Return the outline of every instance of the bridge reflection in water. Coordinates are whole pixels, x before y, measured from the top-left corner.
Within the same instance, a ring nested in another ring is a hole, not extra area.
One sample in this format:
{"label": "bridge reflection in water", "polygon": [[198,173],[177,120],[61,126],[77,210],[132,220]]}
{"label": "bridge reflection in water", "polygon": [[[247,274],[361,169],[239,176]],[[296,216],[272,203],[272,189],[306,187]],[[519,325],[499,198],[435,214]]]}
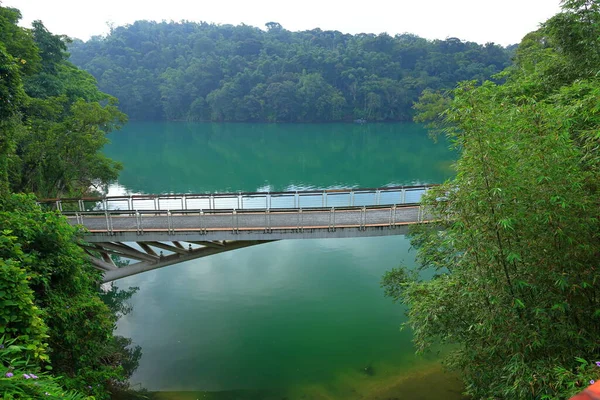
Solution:
{"label": "bridge reflection in water", "polygon": [[[93,265],[104,272],[103,281],[107,282],[155,269],[214,254],[283,239],[339,238],[406,234],[409,225],[431,221],[419,204],[421,197],[432,185],[377,188],[373,189],[342,189],[284,192],[115,196],[99,198],[59,199],[46,199],[39,202],[42,206],[54,207],[64,214],[72,225],[83,226],[86,230],[82,246],[89,256]],[[117,268],[112,256],[134,260],[129,265]]]}

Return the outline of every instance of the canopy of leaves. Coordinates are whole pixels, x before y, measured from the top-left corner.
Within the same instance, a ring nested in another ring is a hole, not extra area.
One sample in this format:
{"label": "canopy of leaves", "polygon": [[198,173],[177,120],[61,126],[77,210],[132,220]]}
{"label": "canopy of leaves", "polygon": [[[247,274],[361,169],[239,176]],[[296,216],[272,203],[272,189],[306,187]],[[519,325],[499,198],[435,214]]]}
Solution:
{"label": "canopy of leaves", "polygon": [[267,31],[244,25],[237,26],[187,22],[175,23],[139,21],[131,25],[114,29],[106,38],[95,37],[87,42],[76,41],[70,45],[73,62],[88,71],[98,79],[100,89],[119,98],[122,110],[132,118],[140,120],[186,120],[307,122],[351,120],[360,118],[379,121],[411,120],[411,106],[423,89],[428,88],[435,90],[454,87],[458,81],[475,79],[484,81],[510,64],[510,52],[494,44],[481,45],[453,38],[431,41],[409,34],[395,36],[367,34],[352,35],[318,29],[292,33],[275,22],[266,23]]}
{"label": "canopy of leaves", "polygon": [[0,106],[0,129],[0,192],[33,192],[45,197],[80,194],[88,190],[93,183],[104,183],[116,178],[120,166],[103,156],[100,151],[107,142],[106,134],[122,125],[127,118],[116,108],[116,99],[99,91],[94,78],[67,61],[69,55],[66,51],[68,38],[50,33],[40,21],[35,21],[32,29],[25,29],[16,25],[21,15],[15,9],[0,7]]}

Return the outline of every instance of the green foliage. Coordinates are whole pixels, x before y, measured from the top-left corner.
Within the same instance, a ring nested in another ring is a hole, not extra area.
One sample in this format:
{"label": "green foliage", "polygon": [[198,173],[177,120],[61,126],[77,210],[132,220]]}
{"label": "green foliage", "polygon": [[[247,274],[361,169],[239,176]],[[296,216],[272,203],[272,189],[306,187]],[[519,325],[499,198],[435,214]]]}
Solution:
{"label": "green foliage", "polygon": [[17,192],[33,192],[45,197],[81,194],[88,191],[93,182],[103,184],[116,178],[120,165],[101,155],[101,149],[107,142],[106,135],[111,131],[119,128],[126,120],[125,115],[117,110],[116,99],[99,91],[95,80],[90,74],[78,69],[67,61],[66,46],[70,39],[50,33],[40,21],[35,21],[31,30],[16,26],[21,14],[15,9],[0,7],[0,106],[0,128],[3,133],[0,137],[0,193],[6,193],[10,190]]}
{"label": "green foliage", "polygon": [[16,345],[17,339],[5,340],[4,336],[0,338],[0,392],[5,400],[28,399],[66,399],[75,400],[86,399],[93,400],[93,397],[89,397],[75,391],[65,391],[60,384],[60,379],[54,378],[47,372],[41,372],[39,366],[31,362],[28,356],[29,351],[26,346]]}
{"label": "green foliage", "polygon": [[[123,362],[136,364],[139,359],[139,349],[126,350],[130,342],[112,335],[116,317],[100,298],[97,289],[102,274],[88,263],[82,249],[76,243],[76,230],[59,214],[41,211],[32,198],[22,195],[13,195],[3,199],[0,214],[0,226],[4,226],[3,244],[0,248],[0,257],[4,265],[0,288],[7,293],[3,301],[14,301],[29,307],[23,307],[17,312],[9,307],[6,315],[12,322],[6,325],[5,330],[9,337],[27,341],[26,349],[42,354],[39,361],[46,361],[41,350],[34,348],[43,338],[48,345],[53,371],[63,376],[63,384],[68,388],[76,389],[100,399],[107,398],[107,392],[113,388],[126,386]],[[45,340],[46,327],[40,328],[39,312],[30,302],[33,297],[35,305],[43,312],[48,336]],[[4,289],[14,287],[13,294]],[[23,338],[28,332],[31,337]]]}
{"label": "green foliage", "polygon": [[[432,191],[424,198],[424,206],[441,221],[437,227],[422,227],[414,232],[411,239],[418,252],[419,268],[436,270],[439,275],[428,281],[422,281],[401,269],[389,272],[382,282],[387,295],[409,307],[409,320],[418,350],[422,351],[439,342],[453,345],[446,365],[460,371],[465,381],[467,392],[476,398],[531,399],[567,398],[600,374],[594,362],[600,358],[600,347],[597,339],[600,332],[598,284],[600,252],[600,229],[598,209],[600,174],[598,98],[600,81],[590,70],[600,70],[600,58],[580,52],[578,45],[559,40],[556,36],[587,29],[585,20],[571,16],[575,11],[567,9],[566,14],[554,17],[540,31],[527,36],[518,52],[515,66],[503,74],[505,84],[464,82],[443,101],[447,106],[442,110],[439,100],[428,95],[419,107],[462,153],[456,167],[457,177]],[[550,25],[569,19],[559,33]],[[597,1],[588,1],[594,4],[594,21],[598,14]]]}
{"label": "green foliage", "polygon": [[446,93],[435,92],[426,88],[420,95],[418,101],[413,106],[417,113],[414,118],[415,122],[423,122],[427,123],[427,126],[433,134],[439,133],[439,129],[445,125],[444,120],[444,113],[451,103],[450,94],[446,92]]}
{"label": "green foliage", "polygon": [[24,97],[24,94],[22,84],[17,62],[6,50],[3,44],[0,42],[0,118],[3,120],[7,119],[15,115],[18,111]]}
{"label": "green foliage", "polygon": [[34,73],[40,69],[41,58],[38,50],[34,42],[32,33],[28,30],[20,28],[17,24],[21,18],[21,14],[17,9],[4,7],[0,7],[0,42],[4,47],[6,52],[12,56],[22,72],[26,75]]}
{"label": "green foliage", "polygon": [[102,90],[119,98],[122,110],[137,120],[182,120],[304,122],[350,120],[360,118],[379,121],[409,120],[412,116],[411,105],[425,88],[439,90],[452,88],[461,80],[485,80],[510,64],[509,52],[494,44],[479,45],[454,38],[431,41],[407,34],[397,36],[366,34],[352,35],[318,29],[292,33],[276,22],[266,23],[267,31],[244,25],[236,26],[186,22],[174,23],[139,21],[131,25],[114,29],[106,38],[94,38],[87,42],[76,41],[71,44],[72,61],[96,77]]}
{"label": "green foliage", "polygon": [[20,181],[14,183],[15,189],[34,192],[47,197],[63,194],[81,194],[86,192],[95,181],[108,182],[116,178],[121,165],[110,160],[101,153],[102,148],[108,141],[105,134],[124,122],[113,103],[103,106],[96,102],[89,102],[79,99],[70,104],[66,96],[56,98],[40,99],[32,100],[28,109],[30,128],[27,134],[21,141],[22,154],[20,158]]}
{"label": "green foliage", "polygon": [[67,58],[66,49],[67,51],[67,43],[70,43],[70,39],[63,35],[60,36],[54,35],[47,30],[41,21],[37,20],[32,23],[32,32],[35,43],[39,50],[39,54],[41,58],[42,68],[45,71],[55,73],[56,68]]}
{"label": "green foliage", "polygon": [[14,59],[5,49],[4,45],[0,42],[0,133],[0,174],[0,195],[8,193],[9,189],[9,156],[14,152],[15,146],[15,136],[20,125],[19,110],[25,95],[23,89],[18,67]]}
{"label": "green foliage", "polygon": [[[20,16],[17,10],[0,7],[0,291],[0,335],[7,343],[0,342],[0,391],[6,399],[60,398],[83,399],[109,399],[111,392],[128,390],[127,379],[136,367],[141,355],[140,348],[132,346],[129,339],[113,336],[118,311],[125,313],[128,309],[124,302],[134,291],[116,295],[109,309],[98,293],[101,274],[90,265],[84,252],[77,244],[77,231],[59,214],[41,211],[32,196],[10,194],[10,190],[34,192],[42,197],[85,193],[94,184],[103,184],[116,178],[120,165],[102,156],[101,149],[107,143],[106,134],[124,124],[125,116],[116,108],[116,99],[98,91],[94,78],[66,61],[66,37],[50,34],[39,20],[34,22],[32,31],[16,26]],[[51,369],[61,379],[39,372],[41,368]],[[79,391],[66,392],[62,387]]]}
{"label": "green foliage", "polygon": [[[0,300],[10,302],[0,315],[9,319],[10,323],[2,324],[8,337],[16,338],[24,343],[26,349],[41,362],[49,361],[44,350],[48,346],[54,372],[63,376],[62,383],[68,388],[76,389],[100,399],[108,398],[107,392],[129,388],[126,381],[137,366],[141,353],[140,347],[132,347],[129,339],[112,335],[117,317],[130,311],[124,302],[135,293],[136,287],[126,291],[112,290],[101,297],[97,291],[101,273],[89,265],[83,252],[76,242],[76,230],[59,214],[44,212],[37,206],[31,197],[20,195],[13,195],[3,199],[0,214],[0,226],[6,227],[0,248],[0,259],[3,265],[0,287],[0,292],[5,294]],[[41,323],[39,309],[43,314],[47,328]],[[12,302],[17,302],[18,312],[11,306]],[[109,299],[110,308],[103,302],[103,298]],[[10,267],[16,264],[23,268]]]}
{"label": "green foliage", "polygon": [[47,343],[45,343],[47,328],[42,319],[42,313],[34,303],[34,294],[29,285],[30,278],[25,269],[20,268],[20,260],[27,258],[26,254],[22,251],[16,237],[12,235],[10,230],[4,230],[0,237],[0,249],[2,249],[0,256],[0,334],[18,345],[22,344],[29,357],[37,362],[48,362]]}

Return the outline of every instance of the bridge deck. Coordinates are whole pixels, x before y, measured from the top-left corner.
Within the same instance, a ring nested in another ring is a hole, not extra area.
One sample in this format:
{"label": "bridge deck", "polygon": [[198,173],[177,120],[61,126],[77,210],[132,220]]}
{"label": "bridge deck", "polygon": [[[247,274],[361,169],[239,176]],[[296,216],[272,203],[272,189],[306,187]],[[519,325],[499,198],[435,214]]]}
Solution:
{"label": "bridge deck", "polygon": [[71,224],[84,226],[89,232],[85,239],[92,242],[105,242],[108,236],[118,236],[120,241],[137,241],[150,236],[155,240],[216,240],[256,240],[271,240],[289,238],[314,238],[393,235],[405,233],[405,229],[394,229],[423,221],[424,217],[419,206],[414,204],[410,205],[383,207],[361,207],[299,210],[301,209],[252,211],[222,210],[201,211],[197,210],[155,211],[134,212],[115,210],[96,212],[84,212],[66,213]]}

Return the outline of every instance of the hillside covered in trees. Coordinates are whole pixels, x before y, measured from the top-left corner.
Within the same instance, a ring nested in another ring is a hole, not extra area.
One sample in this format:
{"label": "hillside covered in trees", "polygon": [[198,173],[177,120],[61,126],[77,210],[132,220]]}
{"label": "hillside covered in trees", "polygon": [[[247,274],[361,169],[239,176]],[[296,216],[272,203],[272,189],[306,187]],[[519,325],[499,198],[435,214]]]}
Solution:
{"label": "hillside covered in trees", "polygon": [[377,121],[402,121],[412,119],[412,105],[424,89],[450,89],[463,80],[485,80],[509,66],[511,50],[490,43],[482,45],[453,38],[431,41],[409,34],[395,36],[367,34],[352,35],[318,29],[292,33],[276,22],[266,23],[267,31],[244,25],[237,26],[187,22],[176,23],[139,21],[129,26],[115,28],[106,38],[96,37],[86,42],[76,41],[70,45],[71,62],[91,73],[98,81],[100,90],[119,98],[121,108],[131,119],[148,120],[310,122],[351,120],[361,118]]}

